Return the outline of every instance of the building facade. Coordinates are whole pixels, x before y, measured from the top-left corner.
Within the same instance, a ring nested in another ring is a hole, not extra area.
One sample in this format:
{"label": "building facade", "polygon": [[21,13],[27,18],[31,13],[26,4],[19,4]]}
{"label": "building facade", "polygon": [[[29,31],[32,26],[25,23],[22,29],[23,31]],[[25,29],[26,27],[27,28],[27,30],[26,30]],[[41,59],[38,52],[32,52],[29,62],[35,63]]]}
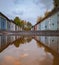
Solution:
{"label": "building facade", "polygon": [[11,31],[20,31],[21,30],[19,26],[15,24],[13,20],[8,19],[5,15],[0,12],[0,30],[4,30]]}
{"label": "building facade", "polygon": [[[34,25],[34,29],[35,30],[59,30],[59,8],[56,8],[53,10],[46,16],[40,21],[38,21],[40,22]],[[36,27],[37,25],[37,28],[35,28]]]}
{"label": "building facade", "polygon": [[10,29],[11,31],[15,31],[15,26],[16,26],[11,19],[10,25]]}
{"label": "building facade", "polygon": [[7,30],[10,31],[11,29],[11,22],[9,21],[7,21]]}
{"label": "building facade", "polygon": [[7,28],[7,18],[0,13],[0,30],[6,30]]}
{"label": "building facade", "polygon": [[37,40],[39,41],[43,44],[56,52],[58,52],[59,54],[59,37],[53,36],[48,36],[50,37],[46,36],[37,36],[36,39]]}

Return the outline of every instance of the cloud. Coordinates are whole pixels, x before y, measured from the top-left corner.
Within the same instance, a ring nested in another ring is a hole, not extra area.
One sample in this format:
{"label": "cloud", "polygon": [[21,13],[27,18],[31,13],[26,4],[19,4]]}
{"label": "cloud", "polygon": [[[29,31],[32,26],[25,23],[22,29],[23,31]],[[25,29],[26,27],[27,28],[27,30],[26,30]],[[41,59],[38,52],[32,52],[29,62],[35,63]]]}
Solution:
{"label": "cloud", "polygon": [[[53,4],[53,0],[33,0],[33,1],[36,5],[43,5],[47,10],[51,10],[54,6]],[[41,6],[41,7],[42,7],[43,6]]]}
{"label": "cloud", "polygon": [[23,58],[29,56],[29,54],[25,53],[26,54],[23,54],[19,57]]}
{"label": "cloud", "polygon": [[40,4],[40,0],[33,0],[33,3],[37,5]]}
{"label": "cloud", "polygon": [[15,12],[17,11],[13,11],[13,14],[16,15],[21,15],[21,16],[25,13],[21,11]]}
{"label": "cloud", "polygon": [[21,62],[19,61],[20,60],[11,56],[5,56],[3,60],[0,64],[3,65],[21,65]]}
{"label": "cloud", "polygon": [[33,24],[34,23],[35,25],[36,21],[36,17],[29,17],[25,19]]}
{"label": "cloud", "polygon": [[53,8],[54,7],[53,2],[53,0],[41,0],[41,3],[45,5],[45,7],[49,10]]}
{"label": "cloud", "polygon": [[14,4],[22,4],[24,1],[25,0],[14,0]]}
{"label": "cloud", "polygon": [[[0,0],[0,11],[2,12],[10,18],[12,19],[15,18],[16,16],[19,16],[21,18],[25,20],[32,22],[34,25],[36,22],[35,22],[36,21],[36,19],[38,16],[43,16],[46,10],[51,10],[53,8],[53,0]],[[35,23],[34,22],[35,22]]]}

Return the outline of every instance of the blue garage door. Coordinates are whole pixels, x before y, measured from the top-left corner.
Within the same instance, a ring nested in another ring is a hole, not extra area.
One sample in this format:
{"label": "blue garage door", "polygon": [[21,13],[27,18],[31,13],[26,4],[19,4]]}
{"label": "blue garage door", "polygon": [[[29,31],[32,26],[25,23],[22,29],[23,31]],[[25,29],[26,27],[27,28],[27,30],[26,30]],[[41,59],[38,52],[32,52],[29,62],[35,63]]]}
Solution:
{"label": "blue garage door", "polygon": [[6,30],[6,19],[2,18],[1,19],[1,28],[2,30]]}
{"label": "blue garage door", "polygon": [[0,31],[1,29],[1,16],[0,18]]}

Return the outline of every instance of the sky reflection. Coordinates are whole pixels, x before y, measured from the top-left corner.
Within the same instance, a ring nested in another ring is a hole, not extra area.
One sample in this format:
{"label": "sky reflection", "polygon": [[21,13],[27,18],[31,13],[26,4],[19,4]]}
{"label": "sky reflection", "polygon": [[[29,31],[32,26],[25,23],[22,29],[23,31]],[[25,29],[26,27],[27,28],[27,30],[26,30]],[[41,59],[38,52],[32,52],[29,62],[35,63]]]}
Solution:
{"label": "sky reflection", "polygon": [[[0,65],[53,65],[53,61],[54,57],[52,54],[47,51],[45,51],[45,47],[41,47],[39,46],[38,48],[37,40],[36,42],[33,38],[29,43],[23,44],[22,44],[17,48],[13,45],[11,45],[1,53],[0,54],[0,58],[1,62],[0,60]],[[40,43],[39,42],[39,44],[40,44]]]}

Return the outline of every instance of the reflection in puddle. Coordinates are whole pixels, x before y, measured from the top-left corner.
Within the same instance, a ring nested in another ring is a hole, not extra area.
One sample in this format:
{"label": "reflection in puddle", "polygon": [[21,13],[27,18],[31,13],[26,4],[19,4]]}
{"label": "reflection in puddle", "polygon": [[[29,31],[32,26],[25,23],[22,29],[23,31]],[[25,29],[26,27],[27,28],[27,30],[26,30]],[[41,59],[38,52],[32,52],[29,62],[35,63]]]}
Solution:
{"label": "reflection in puddle", "polygon": [[[0,41],[1,39],[0,44],[0,53],[1,51],[0,56],[0,65],[58,65],[59,63],[59,55],[52,50],[49,50],[51,49],[48,49],[52,47],[53,44],[53,47],[52,49],[53,49],[56,44],[54,46],[53,43],[56,43],[54,42],[55,40],[54,41],[55,38],[52,39],[54,40],[51,42],[49,40],[53,40],[51,39],[50,38],[47,40],[45,40],[49,37],[43,38],[45,37],[41,38],[43,37],[34,37],[39,41],[37,41],[31,37],[22,37],[18,36],[20,37],[16,36],[18,37],[14,36],[3,36],[1,37],[0,35]],[[41,42],[46,45],[47,46],[42,45]],[[4,41],[2,44],[2,39]]]}
{"label": "reflection in puddle", "polygon": [[21,55],[20,57],[24,58],[25,57],[29,55],[25,53],[26,54]]}
{"label": "reflection in puddle", "polygon": [[45,45],[57,52],[59,53],[59,37],[51,36],[53,37],[49,36],[50,37],[46,36],[36,36],[36,39],[41,42]]}

